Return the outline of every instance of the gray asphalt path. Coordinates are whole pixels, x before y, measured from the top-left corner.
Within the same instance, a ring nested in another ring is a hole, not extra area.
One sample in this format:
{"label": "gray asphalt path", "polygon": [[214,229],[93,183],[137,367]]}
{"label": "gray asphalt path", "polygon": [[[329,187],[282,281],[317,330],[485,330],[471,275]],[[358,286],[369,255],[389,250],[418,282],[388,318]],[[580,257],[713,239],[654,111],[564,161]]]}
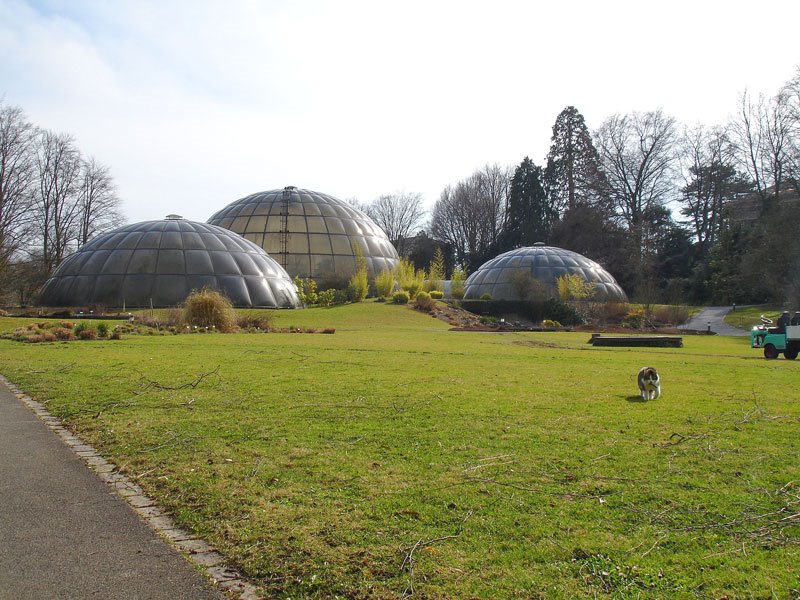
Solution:
{"label": "gray asphalt path", "polygon": [[162,540],[52,432],[0,382],[0,600],[61,599],[218,599],[223,597],[174,550]]}
{"label": "gray asphalt path", "polygon": [[732,307],[728,306],[716,307],[707,307],[702,310],[686,323],[679,328],[702,331],[706,331],[710,325],[711,331],[719,335],[732,336],[745,336],[749,335],[749,331],[730,326],[724,322],[724,318]]}

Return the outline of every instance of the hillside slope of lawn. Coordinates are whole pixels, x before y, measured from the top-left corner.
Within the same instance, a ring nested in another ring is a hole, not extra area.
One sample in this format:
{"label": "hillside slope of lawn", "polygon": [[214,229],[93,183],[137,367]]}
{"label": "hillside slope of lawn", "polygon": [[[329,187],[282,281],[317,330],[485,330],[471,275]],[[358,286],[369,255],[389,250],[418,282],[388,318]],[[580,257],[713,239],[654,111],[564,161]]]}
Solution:
{"label": "hillside slope of lawn", "polygon": [[[207,538],[272,597],[420,598],[729,597],[792,597],[799,594],[800,528],[800,361],[765,361],[745,337],[685,336],[683,349],[593,348],[586,333],[453,333],[445,323],[405,307],[369,302],[333,308],[273,313],[276,326],[337,329],[335,334],[201,334],[35,344],[0,340],[0,372],[40,400],[168,509],[180,524]],[[638,397],[634,376],[645,364],[659,368],[663,383],[662,399],[644,403]],[[0,319],[0,329],[9,329],[19,320]]]}

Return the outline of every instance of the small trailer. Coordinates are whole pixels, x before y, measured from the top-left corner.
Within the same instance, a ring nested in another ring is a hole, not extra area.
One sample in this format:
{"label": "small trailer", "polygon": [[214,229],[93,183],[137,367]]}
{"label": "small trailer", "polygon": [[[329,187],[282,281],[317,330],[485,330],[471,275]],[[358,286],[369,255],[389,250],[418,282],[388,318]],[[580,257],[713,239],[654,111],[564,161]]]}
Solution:
{"label": "small trailer", "polygon": [[792,360],[796,359],[800,350],[800,325],[787,325],[782,332],[781,328],[771,327],[772,321],[762,316],[761,318],[762,324],[754,327],[751,331],[751,348],[762,348],[766,359],[776,359],[782,352],[786,359]]}

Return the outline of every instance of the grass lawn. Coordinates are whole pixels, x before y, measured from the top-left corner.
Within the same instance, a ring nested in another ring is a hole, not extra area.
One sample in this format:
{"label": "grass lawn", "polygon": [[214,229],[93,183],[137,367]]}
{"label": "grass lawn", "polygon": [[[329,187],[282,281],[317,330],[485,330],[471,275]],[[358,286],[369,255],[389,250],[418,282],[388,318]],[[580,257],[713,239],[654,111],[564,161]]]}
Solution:
{"label": "grass lawn", "polygon": [[[335,334],[211,334],[127,337],[123,340],[30,344],[0,340],[0,372],[38,399],[139,483],[184,526],[207,539],[273,597],[420,598],[649,598],[794,597],[800,594],[800,361],[767,361],[742,338],[686,336],[681,349],[593,348],[586,333],[451,333],[445,323],[401,306],[369,302],[359,305],[274,313],[277,326],[335,327]],[[658,401],[640,402],[635,383],[636,371],[647,364],[659,368],[664,392]],[[0,318],[0,330],[23,321]]]}
{"label": "grass lawn", "polygon": [[762,306],[739,307],[734,311],[729,312],[725,317],[725,322],[732,326],[738,327],[748,331],[755,325],[759,324],[761,315],[771,319],[776,323],[781,314],[782,310],[778,307],[766,306]]}

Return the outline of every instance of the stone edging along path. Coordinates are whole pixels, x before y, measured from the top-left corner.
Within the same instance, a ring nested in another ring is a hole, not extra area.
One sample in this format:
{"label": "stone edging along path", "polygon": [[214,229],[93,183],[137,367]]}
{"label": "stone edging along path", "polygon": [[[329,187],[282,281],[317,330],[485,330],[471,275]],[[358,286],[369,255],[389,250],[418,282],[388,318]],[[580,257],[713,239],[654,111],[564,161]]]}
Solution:
{"label": "stone edging along path", "polygon": [[64,427],[60,419],[51,415],[43,405],[18,388],[0,374],[0,383],[6,387],[54,433],[104,482],[112,489],[158,534],[181,553],[188,561],[201,568],[219,588],[241,600],[257,600],[262,597],[258,594],[256,587],[244,580],[240,574],[224,564],[224,557],[206,542],[181,529],[177,528],[171,518],[146,495],[140,487],[118,471],[117,466],[101,457],[93,447],[87,444]]}

